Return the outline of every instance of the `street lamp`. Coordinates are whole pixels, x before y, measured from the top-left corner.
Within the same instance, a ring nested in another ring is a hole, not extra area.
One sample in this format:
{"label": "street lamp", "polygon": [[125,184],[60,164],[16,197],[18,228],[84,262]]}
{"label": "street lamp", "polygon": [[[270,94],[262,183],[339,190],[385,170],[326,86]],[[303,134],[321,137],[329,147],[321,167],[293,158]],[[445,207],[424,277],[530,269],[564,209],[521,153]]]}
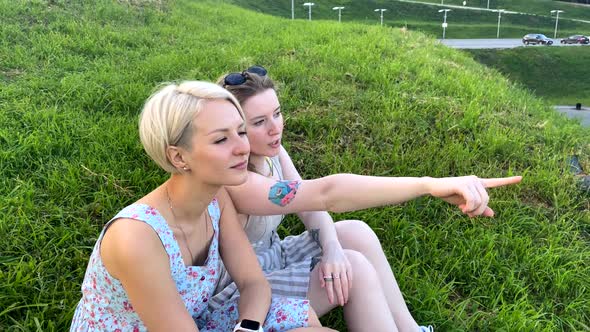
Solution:
{"label": "street lamp", "polygon": [[487,0],[487,9],[489,9],[490,0]]}
{"label": "street lamp", "polygon": [[334,7],[331,9],[335,10],[338,10],[338,21],[341,22],[341,10],[345,8],[346,7],[341,6],[339,7]]}
{"label": "street lamp", "polygon": [[313,5],[314,7],[315,3],[309,2],[306,3],[303,4],[303,5],[308,7],[308,20],[312,21],[311,20],[311,9]]}
{"label": "street lamp", "polygon": [[505,10],[503,9],[499,9],[497,10],[493,10],[498,12],[498,17],[497,34],[497,38],[499,38],[500,29],[501,15]]}
{"label": "street lamp", "polygon": [[563,10],[551,10],[551,14],[556,13],[556,21],[554,35],[554,40],[556,37],[558,25],[559,13],[564,12]]}
{"label": "street lamp", "polygon": [[386,9],[377,9],[373,10],[376,12],[380,11],[380,17],[381,27],[383,24],[383,12],[388,10]]}
{"label": "street lamp", "polygon": [[291,12],[292,20],[294,20],[294,18],[295,14],[294,16],[295,7],[294,2],[295,4],[295,0],[291,0]]}
{"label": "street lamp", "polygon": [[442,9],[437,12],[441,13],[439,12],[444,12],[444,18],[442,26],[443,28],[443,38],[441,39],[445,39],[445,34],[447,25],[446,20],[447,16],[447,12],[451,11],[451,9]]}

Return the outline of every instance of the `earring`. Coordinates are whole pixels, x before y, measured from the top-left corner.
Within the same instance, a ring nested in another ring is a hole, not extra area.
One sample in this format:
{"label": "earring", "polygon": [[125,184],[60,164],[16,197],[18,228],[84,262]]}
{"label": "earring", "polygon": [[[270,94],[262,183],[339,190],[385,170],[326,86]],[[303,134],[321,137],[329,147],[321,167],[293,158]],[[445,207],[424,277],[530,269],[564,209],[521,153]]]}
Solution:
{"label": "earring", "polygon": [[188,171],[189,170],[187,166],[183,166],[183,168],[181,168],[185,171]]}

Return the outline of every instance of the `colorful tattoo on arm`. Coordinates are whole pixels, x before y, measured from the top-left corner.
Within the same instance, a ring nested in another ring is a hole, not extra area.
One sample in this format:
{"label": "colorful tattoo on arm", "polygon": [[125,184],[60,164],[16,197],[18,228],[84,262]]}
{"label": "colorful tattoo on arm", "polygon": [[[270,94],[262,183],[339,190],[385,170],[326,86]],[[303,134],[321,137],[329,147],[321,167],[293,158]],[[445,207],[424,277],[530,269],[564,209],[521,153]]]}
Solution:
{"label": "colorful tattoo on arm", "polygon": [[277,181],[277,183],[270,188],[268,199],[273,203],[282,207],[286,206],[288,204],[293,200],[297,192],[297,190],[300,184],[300,181],[293,180],[295,181]]}

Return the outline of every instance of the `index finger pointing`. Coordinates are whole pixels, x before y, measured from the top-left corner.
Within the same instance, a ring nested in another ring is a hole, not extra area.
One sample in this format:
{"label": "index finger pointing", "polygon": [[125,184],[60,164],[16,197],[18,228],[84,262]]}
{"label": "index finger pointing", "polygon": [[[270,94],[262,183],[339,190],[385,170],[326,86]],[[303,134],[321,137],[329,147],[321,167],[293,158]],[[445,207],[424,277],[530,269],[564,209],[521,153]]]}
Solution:
{"label": "index finger pointing", "polygon": [[514,184],[518,183],[522,180],[522,176],[514,176],[510,177],[502,178],[497,178],[481,179],[482,182],[485,188],[492,188],[502,186]]}

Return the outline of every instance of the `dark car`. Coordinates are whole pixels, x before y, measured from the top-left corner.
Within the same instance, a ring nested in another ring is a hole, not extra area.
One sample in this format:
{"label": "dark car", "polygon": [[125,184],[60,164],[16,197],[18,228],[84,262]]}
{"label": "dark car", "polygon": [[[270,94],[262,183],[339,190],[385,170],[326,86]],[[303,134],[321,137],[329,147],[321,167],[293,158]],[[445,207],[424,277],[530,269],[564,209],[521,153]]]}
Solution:
{"label": "dark car", "polygon": [[523,44],[526,45],[533,44],[552,45],[554,41],[542,34],[526,34],[522,39]]}
{"label": "dark car", "polygon": [[563,39],[562,38],[560,42],[563,44],[586,44],[590,43],[590,39],[586,36],[580,35],[573,35]]}

